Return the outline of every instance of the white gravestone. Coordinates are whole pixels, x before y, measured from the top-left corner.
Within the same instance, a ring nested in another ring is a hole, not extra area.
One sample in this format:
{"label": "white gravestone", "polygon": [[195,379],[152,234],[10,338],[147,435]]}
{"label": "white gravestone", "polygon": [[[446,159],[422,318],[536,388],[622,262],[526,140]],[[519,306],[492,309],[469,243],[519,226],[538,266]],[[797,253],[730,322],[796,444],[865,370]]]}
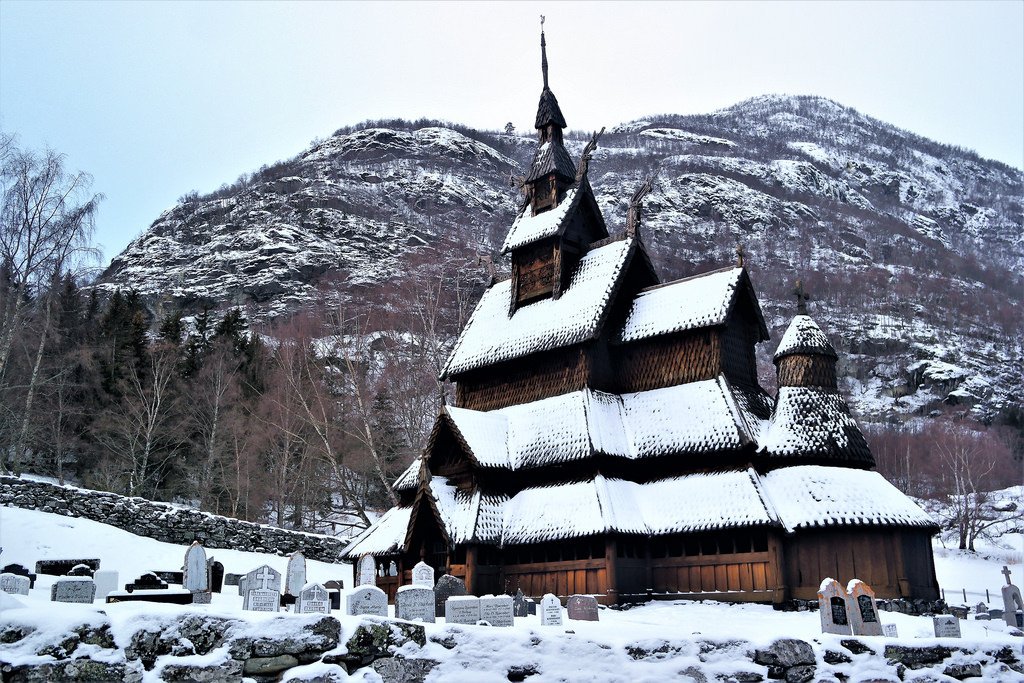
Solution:
{"label": "white gravestone", "polygon": [[541,625],[553,625],[558,626],[562,625],[562,607],[560,602],[554,594],[548,593],[543,596],[540,605]]}
{"label": "white gravestone", "polygon": [[1006,580],[1006,584],[1001,588],[1003,603],[1003,618],[1006,624],[1012,627],[1019,627],[1023,625],[1017,619],[1017,613],[1019,609],[1024,616],[1024,602],[1019,588],[1011,583],[1010,578],[1011,573],[1007,566],[1004,566],[1002,572]]}
{"label": "white gravestone", "polygon": [[11,594],[29,595],[30,578],[10,573],[4,573],[0,575],[0,591]]}
{"label": "white gravestone", "polygon": [[412,571],[412,585],[419,586],[424,586],[433,589],[435,582],[434,575],[435,573],[432,567],[421,561],[415,565]]}
{"label": "white gravestone", "polygon": [[97,570],[94,575],[94,579],[96,586],[96,598],[103,600],[112,592],[117,591],[119,586],[119,572],[115,570]]}
{"label": "white gravestone", "polygon": [[480,619],[480,610],[479,597],[467,595],[465,596],[452,596],[447,599],[445,605],[445,617],[446,623],[453,624],[462,624],[475,625]]}
{"label": "white gravestone", "polygon": [[330,598],[326,588],[320,584],[312,583],[304,586],[299,590],[295,605],[295,613],[315,613],[330,614]]}
{"label": "white gravestone", "polygon": [[355,578],[355,583],[356,587],[364,585],[376,585],[376,562],[373,556],[368,554],[360,557],[358,561]]}
{"label": "white gravestone", "polygon": [[852,579],[847,587],[849,606],[849,612],[853,635],[858,636],[879,636],[883,635],[881,624],[879,620],[874,594],[870,586],[857,579]]}
{"label": "white gravestone", "polygon": [[884,623],[886,624],[882,624],[883,634],[885,636],[894,638],[898,637],[897,625],[889,623]]}
{"label": "white gravestone", "polygon": [[363,585],[354,589],[346,595],[346,615],[371,615],[388,617],[387,605],[387,596],[385,592],[373,585]]}
{"label": "white gravestone", "polygon": [[480,619],[487,622],[492,626],[497,627],[510,627],[514,625],[513,612],[513,600],[511,596],[505,595],[494,596],[492,595],[486,595],[480,598]]}
{"label": "white gravestone", "polygon": [[279,611],[280,603],[280,596],[281,574],[266,564],[246,574],[244,579],[245,589],[243,593],[243,610],[258,611]]}
{"label": "white gravestone", "polygon": [[75,603],[92,603],[95,597],[96,585],[92,578],[86,577],[61,577],[51,587],[51,601]]}
{"label": "white gravestone", "polygon": [[412,621],[419,621],[431,623],[436,622],[434,590],[426,586],[410,585],[399,587],[395,597],[395,614],[396,618]]}
{"label": "white gravestone", "polygon": [[959,621],[957,617],[950,615],[939,615],[933,617],[933,627],[935,637],[943,637],[960,638],[961,634]]}
{"label": "white gravestone", "polygon": [[841,635],[851,635],[852,631],[849,618],[847,596],[845,591],[838,581],[830,577],[823,580],[819,588],[818,596],[821,627],[822,632]]}
{"label": "white gravestone", "polygon": [[193,604],[209,604],[211,600],[211,595],[209,575],[209,567],[205,550],[197,540],[186,550],[183,574],[183,588],[193,593]]}
{"label": "white gravestone", "polygon": [[290,556],[287,566],[285,576],[285,588],[284,592],[288,595],[297,596],[306,584],[306,561],[304,556],[301,552],[297,551]]}

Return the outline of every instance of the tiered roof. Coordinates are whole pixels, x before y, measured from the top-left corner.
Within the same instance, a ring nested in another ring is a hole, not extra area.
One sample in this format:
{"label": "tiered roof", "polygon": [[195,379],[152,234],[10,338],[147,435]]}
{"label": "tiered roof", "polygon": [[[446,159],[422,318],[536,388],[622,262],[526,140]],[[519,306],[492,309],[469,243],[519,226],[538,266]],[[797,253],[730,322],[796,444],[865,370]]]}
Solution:
{"label": "tiered roof", "polygon": [[778,360],[788,355],[799,354],[815,354],[828,356],[833,358],[837,357],[836,351],[815,321],[809,316],[805,314],[800,314],[795,316],[782,338],[774,354],[774,359]]}
{"label": "tiered roof", "polygon": [[855,465],[873,466],[873,459],[863,434],[853,418],[843,397],[836,390],[819,387],[784,387],[779,388],[774,413],[761,441],[761,450],[775,459],[791,459],[826,458],[838,461],[845,461]]}

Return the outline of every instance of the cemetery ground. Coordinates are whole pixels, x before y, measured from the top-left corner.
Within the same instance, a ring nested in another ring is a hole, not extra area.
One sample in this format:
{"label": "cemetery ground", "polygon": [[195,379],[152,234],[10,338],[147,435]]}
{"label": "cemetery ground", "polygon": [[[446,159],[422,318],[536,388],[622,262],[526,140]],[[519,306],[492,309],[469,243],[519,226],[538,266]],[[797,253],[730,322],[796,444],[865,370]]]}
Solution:
{"label": "cemetery ground", "polygon": [[[932,619],[882,611],[881,622],[897,626],[898,637],[857,637],[864,648],[851,644],[850,636],[822,634],[818,612],[778,612],[765,605],[732,605],[710,602],[658,601],[625,610],[601,609],[597,622],[564,620],[561,627],[540,625],[539,616],[518,617],[511,628],[445,625],[443,617],[402,633],[374,617],[345,616],[335,609],[330,615],[341,625],[337,638],[323,636],[324,616],[245,612],[235,586],[226,585],[207,605],[180,605],[139,602],[76,604],[50,602],[50,587],[58,577],[39,575],[28,596],[0,594],[0,668],[60,660],[126,663],[126,649],[146,650],[140,631],[156,634],[147,669],[140,661],[128,662],[126,681],[199,680],[199,671],[220,672],[202,680],[241,680],[243,664],[231,659],[239,638],[252,646],[259,662],[287,660],[289,667],[272,672],[244,671],[253,680],[373,681],[420,680],[475,683],[486,681],[766,681],[772,673],[770,648],[780,639],[791,638],[811,645],[788,652],[798,664],[774,673],[796,681],[899,681],[889,647],[909,647],[938,659],[902,671],[904,680],[952,681],[957,680],[1024,681],[1019,670],[1024,640],[999,621],[960,620],[962,638],[934,638]],[[148,571],[179,571],[187,548],[135,536],[121,530],[88,520],[7,507],[0,509],[0,565],[19,563],[32,568],[37,560],[51,558],[99,558],[103,569],[118,570],[120,587]],[[952,589],[991,590],[990,606],[999,606],[1000,568],[1008,563],[1018,586],[1024,578],[1021,562],[1021,534],[1009,534],[975,556],[939,548],[936,553],[937,575],[951,605],[960,604]],[[207,651],[178,633],[191,621],[232,621],[236,641]],[[288,557],[214,549],[206,550],[231,573],[244,573],[265,564],[285,574]],[[346,588],[352,587],[352,567],[307,560],[307,582],[343,581]],[[361,632],[395,656],[360,668],[350,651]],[[109,642],[79,642],[70,655],[60,652],[83,624],[109,625]],[[15,628],[35,632],[12,643],[5,634]],[[265,643],[292,643],[292,654],[281,653]],[[315,659],[297,652],[307,640]],[[79,671],[85,681],[86,668],[62,668],[62,674]],[[979,602],[970,591],[968,605]]]}

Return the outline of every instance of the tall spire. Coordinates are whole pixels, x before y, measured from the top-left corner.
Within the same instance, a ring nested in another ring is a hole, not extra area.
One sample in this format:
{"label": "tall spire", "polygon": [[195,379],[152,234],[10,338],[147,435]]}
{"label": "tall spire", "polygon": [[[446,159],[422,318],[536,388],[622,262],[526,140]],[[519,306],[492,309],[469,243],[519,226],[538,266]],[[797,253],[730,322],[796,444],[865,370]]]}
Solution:
{"label": "tall spire", "polygon": [[540,15],[541,21],[541,42],[542,62],[543,84],[545,90],[549,89],[548,80],[548,64],[546,54],[546,45],[543,27],[545,19],[545,15]]}

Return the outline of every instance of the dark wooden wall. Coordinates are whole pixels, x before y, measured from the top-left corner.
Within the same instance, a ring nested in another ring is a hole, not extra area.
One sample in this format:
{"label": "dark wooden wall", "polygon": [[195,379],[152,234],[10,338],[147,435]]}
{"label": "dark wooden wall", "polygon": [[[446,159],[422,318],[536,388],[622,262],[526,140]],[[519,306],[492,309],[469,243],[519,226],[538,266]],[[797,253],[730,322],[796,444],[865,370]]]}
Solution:
{"label": "dark wooden wall", "polygon": [[616,378],[616,390],[620,392],[636,392],[715,378],[722,368],[722,339],[718,329],[704,329],[695,331],[653,338],[615,346],[612,351],[612,360]]}
{"label": "dark wooden wall", "polygon": [[459,407],[485,411],[538,400],[548,397],[582,389],[587,385],[590,372],[589,356],[585,348],[578,345],[490,367],[458,378],[456,401]]}
{"label": "dark wooden wall", "polygon": [[793,354],[779,359],[777,366],[778,386],[805,387],[821,387],[833,389],[837,389],[837,384],[835,368],[836,360],[824,355],[815,355]]}
{"label": "dark wooden wall", "polygon": [[551,295],[554,288],[556,271],[555,256],[556,251],[554,241],[549,239],[516,250],[513,255],[514,276],[513,281],[517,306]]}

